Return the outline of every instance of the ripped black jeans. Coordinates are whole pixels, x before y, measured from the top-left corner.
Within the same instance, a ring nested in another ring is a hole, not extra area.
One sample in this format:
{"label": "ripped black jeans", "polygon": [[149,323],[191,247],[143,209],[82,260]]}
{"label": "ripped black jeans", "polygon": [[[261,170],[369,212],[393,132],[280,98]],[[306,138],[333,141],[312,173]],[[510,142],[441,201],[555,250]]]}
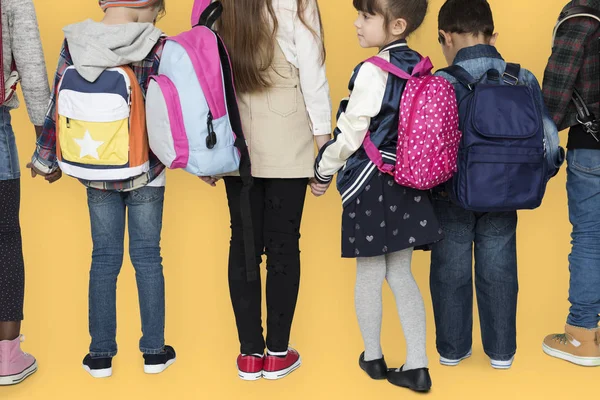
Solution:
{"label": "ripped black jeans", "polygon": [[[266,345],[269,350],[275,352],[282,352],[287,350],[298,295],[300,279],[300,254],[299,245],[301,220],[306,196],[308,179],[256,179],[251,194],[251,202],[256,254],[256,269],[260,268],[263,253],[267,258],[267,276],[266,289],[267,311],[267,334]],[[237,325],[242,354],[262,354],[266,348],[263,333],[261,311],[261,279],[251,282],[247,282],[242,223],[240,208],[241,179],[236,177],[226,177],[225,182],[230,212],[232,233],[229,258],[229,279],[230,293]]]}

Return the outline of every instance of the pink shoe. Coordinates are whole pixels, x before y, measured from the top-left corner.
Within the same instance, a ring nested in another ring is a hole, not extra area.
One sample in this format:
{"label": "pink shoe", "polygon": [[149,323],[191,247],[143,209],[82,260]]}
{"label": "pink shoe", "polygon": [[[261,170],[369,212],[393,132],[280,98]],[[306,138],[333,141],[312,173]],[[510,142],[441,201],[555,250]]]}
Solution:
{"label": "pink shoe", "polygon": [[24,352],[20,349],[20,344],[24,339],[23,335],[13,340],[0,341],[0,386],[7,385],[12,385],[20,383],[33,373],[37,371],[37,363],[34,357]]}

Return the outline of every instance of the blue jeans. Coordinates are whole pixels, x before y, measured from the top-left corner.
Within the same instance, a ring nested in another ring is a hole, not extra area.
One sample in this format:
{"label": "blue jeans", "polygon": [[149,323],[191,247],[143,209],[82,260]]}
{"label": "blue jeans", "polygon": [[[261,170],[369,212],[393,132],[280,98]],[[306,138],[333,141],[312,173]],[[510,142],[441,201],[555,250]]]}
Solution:
{"label": "blue jeans", "polygon": [[91,337],[90,354],[94,357],[111,357],[117,354],[116,333],[116,286],[124,255],[124,237],[127,212],[130,243],[130,257],[136,273],[143,334],[139,344],[141,352],[145,354],[160,354],[164,346],[165,300],[164,280],[160,244],[165,187],[143,187],[145,188],[126,193],[88,189],[88,202],[90,214],[93,244],[93,251],[89,287],[89,328]]}
{"label": "blue jeans", "polygon": [[465,210],[450,202],[447,196],[435,193],[434,198],[434,206],[442,228],[445,233],[445,239],[433,245],[430,278],[430,283],[436,327],[436,343],[438,352],[442,357],[450,359],[459,359],[465,356],[472,347],[473,303],[473,251],[475,260],[475,284],[484,352],[491,358],[500,361],[510,360],[516,352],[516,321],[518,286],[516,248],[517,212],[489,213],[477,213]]}
{"label": "blue jeans", "polygon": [[11,116],[9,110],[5,107],[0,107],[0,180],[12,180],[20,178],[20,170],[18,154],[16,144],[15,137],[11,123]]}
{"label": "blue jeans", "polygon": [[573,326],[591,329],[598,328],[600,308],[600,150],[577,149],[567,151],[567,188],[570,220],[573,227],[572,238],[572,250],[569,257],[570,271],[570,279],[569,300],[571,304],[570,313],[566,322]]}

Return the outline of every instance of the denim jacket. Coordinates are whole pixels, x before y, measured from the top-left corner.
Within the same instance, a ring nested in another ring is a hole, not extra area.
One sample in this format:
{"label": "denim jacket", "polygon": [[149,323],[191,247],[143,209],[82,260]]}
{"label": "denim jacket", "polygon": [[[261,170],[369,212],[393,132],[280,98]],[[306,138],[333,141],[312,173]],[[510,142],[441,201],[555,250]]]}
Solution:
{"label": "denim jacket", "polygon": [[[543,123],[545,139],[546,158],[548,165],[549,178],[555,176],[564,161],[564,150],[560,145],[560,141],[557,128],[550,116],[544,102],[542,92],[539,84],[535,76],[528,70],[521,68],[519,76],[519,84],[525,84],[533,90],[535,96],[536,104],[543,113]],[[481,79],[490,69],[495,69],[502,75],[506,68],[506,63],[495,47],[488,45],[477,45],[461,49],[455,57],[454,64],[462,67],[477,80]],[[469,93],[470,89],[458,82],[456,78],[442,71],[439,71],[435,74],[448,80],[455,88],[457,99],[459,104]]]}

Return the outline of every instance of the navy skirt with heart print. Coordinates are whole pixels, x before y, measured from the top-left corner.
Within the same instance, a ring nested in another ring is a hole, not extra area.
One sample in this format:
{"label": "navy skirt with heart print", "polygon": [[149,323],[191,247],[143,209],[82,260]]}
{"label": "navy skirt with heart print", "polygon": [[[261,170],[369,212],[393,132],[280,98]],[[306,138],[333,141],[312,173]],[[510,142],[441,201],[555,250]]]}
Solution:
{"label": "navy skirt with heart print", "polygon": [[437,242],[443,238],[443,233],[435,215],[429,192],[406,188],[395,183],[392,176],[386,174],[376,173],[361,194],[344,208],[342,220],[342,257],[348,258],[380,256],[410,248],[418,248]]}

